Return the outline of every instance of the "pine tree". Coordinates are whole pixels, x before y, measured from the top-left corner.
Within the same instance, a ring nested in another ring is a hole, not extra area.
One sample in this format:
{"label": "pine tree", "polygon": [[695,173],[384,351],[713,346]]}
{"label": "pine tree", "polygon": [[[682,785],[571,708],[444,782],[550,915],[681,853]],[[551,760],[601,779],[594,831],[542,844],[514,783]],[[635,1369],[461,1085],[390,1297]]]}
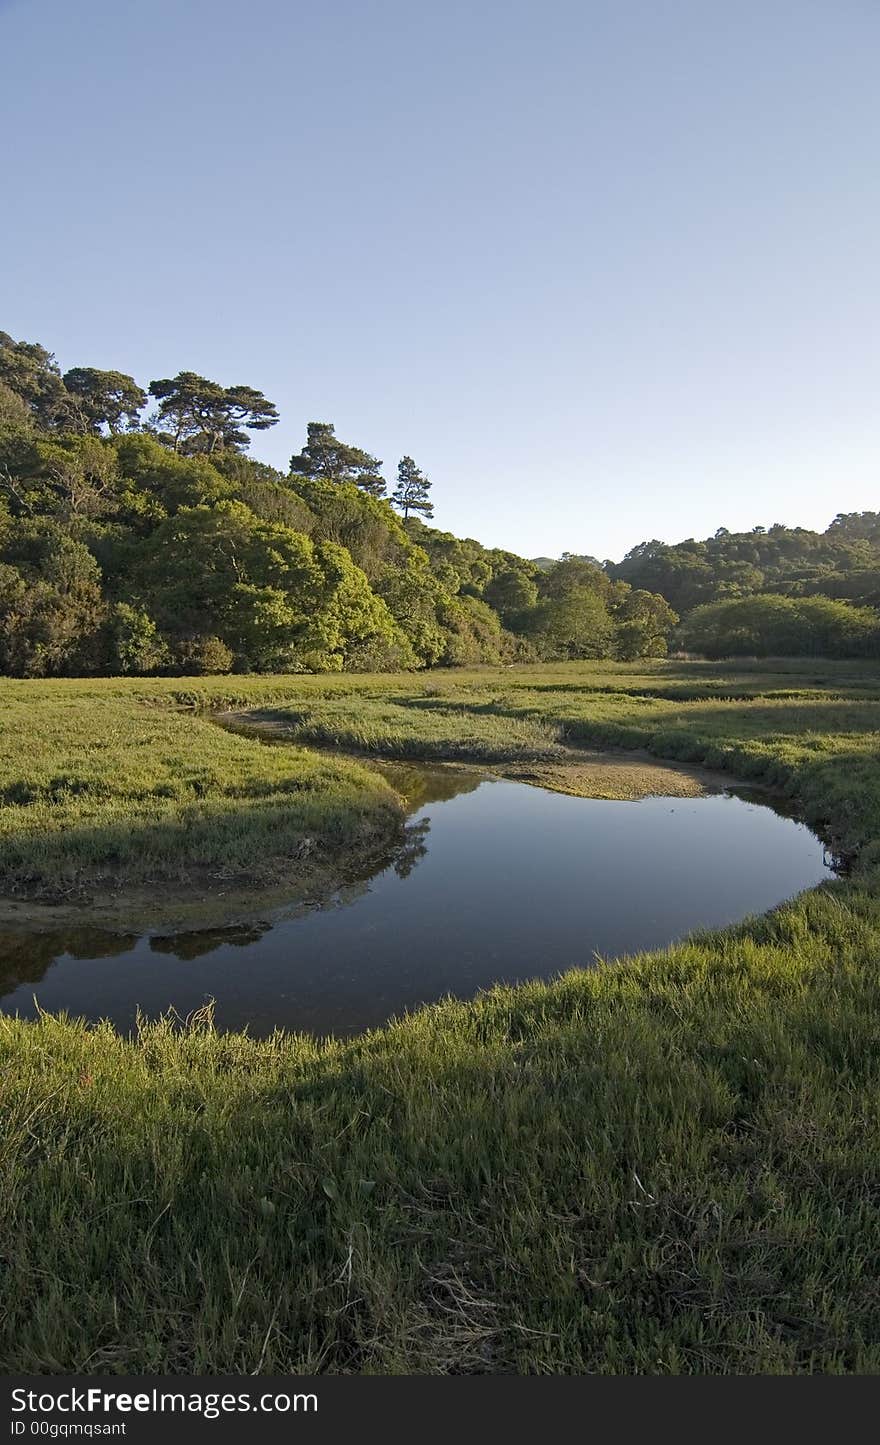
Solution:
{"label": "pine tree", "polygon": [[412,457],[406,456],[401,459],[398,468],[398,484],[391,498],[392,504],[402,511],[405,521],[410,512],[417,512],[428,518],[433,517],[433,506],[428,496],[432,484],[416,465]]}
{"label": "pine tree", "polygon": [[225,447],[246,448],[250,441],[245,430],[264,430],[279,422],[277,408],[260,391],[239,384],[228,388],[191,372],[180,372],[173,378],[155,380],[150,384],[149,394],[159,402],[155,419],[156,428],[166,423],[170,431],[157,433],[177,452],[211,454]]}
{"label": "pine tree", "polygon": [[319,478],[339,483],[351,482],[375,497],[385,496],[386,484],[380,470],[382,463],[361,448],[345,443],[336,437],[333,423],[309,422],[307,426],[307,446],[290,458],[291,474]]}

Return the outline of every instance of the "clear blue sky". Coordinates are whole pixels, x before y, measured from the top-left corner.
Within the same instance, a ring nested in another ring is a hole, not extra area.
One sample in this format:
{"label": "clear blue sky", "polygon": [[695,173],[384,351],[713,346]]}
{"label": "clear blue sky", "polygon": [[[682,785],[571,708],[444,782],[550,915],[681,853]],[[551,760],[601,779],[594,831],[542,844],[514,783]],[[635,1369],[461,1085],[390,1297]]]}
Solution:
{"label": "clear blue sky", "polygon": [[880,4],[875,0],[254,0],[0,0],[4,221],[0,234],[1,328],[53,348],[62,365],[114,366],[147,382],[183,368],[261,388],[280,407],[282,423],[253,442],[252,453],[285,468],[310,419],[333,420],[340,435],[383,457],[389,477],[408,452],[433,478],[437,525],[530,555],[577,551],[617,557],[644,537],[678,538],[779,521],[823,528],[838,510],[880,509]]}

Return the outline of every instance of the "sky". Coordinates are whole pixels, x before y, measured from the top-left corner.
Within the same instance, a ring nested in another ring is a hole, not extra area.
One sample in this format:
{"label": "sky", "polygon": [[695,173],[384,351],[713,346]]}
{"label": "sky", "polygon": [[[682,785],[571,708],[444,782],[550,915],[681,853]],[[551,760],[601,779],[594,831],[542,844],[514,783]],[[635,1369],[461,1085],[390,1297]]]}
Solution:
{"label": "sky", "polygon": [[0,0],[0,127],[5,220],[0,230],[0,328],[53,350],[61,366],[88,365],[130,371],[142,384],[184,369],[261,389],[280,409],[280,425],[255,437],[250,453],[285,469],[310,420],[333,421],[340,436],[382,458],[389,479],[406,453],[432,478],[436,526],[533,557],[570,551],[615,558],[648,537],[670,541],[779,522],[823,529],[837,512],[880,508],[880,4],[873,0],[247,0],[149,0]]}

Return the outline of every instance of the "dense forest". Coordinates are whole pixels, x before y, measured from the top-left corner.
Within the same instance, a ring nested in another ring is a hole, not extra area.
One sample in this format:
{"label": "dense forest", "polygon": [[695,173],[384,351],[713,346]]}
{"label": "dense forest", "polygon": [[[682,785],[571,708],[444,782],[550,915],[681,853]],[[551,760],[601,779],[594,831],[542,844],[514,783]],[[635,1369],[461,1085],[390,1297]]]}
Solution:
{"label": "dense forest", "polygon": [[248,385],[225,387],[189,372],[153,381],[145,391],[127,374],[78,366],[62,374],[47,349],[0,334],[0,671],[12,676],[400,669],[550,658],[662,656],[675,616],[663,598],[611,578],[594,563],[571,558],[546,569],[516,555],[429,527],[431,483],[409,456],[401,459],[390,496],[377,457],[338,438],[331,423],[313,422],[286,475],[247,455],[251,435],[278,423],[277,408]]}
{"label": "dense forest", "polygon": [[737,534],[720,527],[712,538],[669,545],[655,540],[635,546],[619,564],[609,562],[604,565],[612,579],[661,594],[682,619],[674,638],[681,648],[711,657],[743,655],[779,655],[880,656],[880,512],[838,514],[824,533],[778,524]]}
{"label": "dense forest", "polygon": [[839,516],[825,534],[781,527],[678,544],[642,543],[617,564],[577,555],[531,560],[432,528],[431,482],[411,457],[402,457],[390,492],[378,458],[338,437],[328,422],[311,422],[286,474],[247,455],[252,435],[279,423],[277,406],[249,385],[224,386],[188,371],[152,381],[145,390],[127,374],[77,365],[63,374],[46,347],[0,334],[0,673],[15,676],[405,669],[520,661],[663,656],[671,645],[711,655],[796,652],[876,656],[880,644],[880,515]]}

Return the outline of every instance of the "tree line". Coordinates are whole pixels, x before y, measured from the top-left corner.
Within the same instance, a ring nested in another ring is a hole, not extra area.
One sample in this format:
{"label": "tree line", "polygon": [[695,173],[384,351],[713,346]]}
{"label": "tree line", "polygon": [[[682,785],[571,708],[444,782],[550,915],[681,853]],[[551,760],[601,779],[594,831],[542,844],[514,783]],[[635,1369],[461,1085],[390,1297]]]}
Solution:
{"label": "tree line", "polygon": [[305,442],[284,473],[248,455],[251,437],[279,423],[278,408],[254,387],[222,384],[184,370],[142,386],[123,371],[77,366],[62,373],[48,348],[0,333],[0,672],[13,676],[397,669],[565,658],[662,656],[677,615],[662,596],[613,576],[590,558],[566,557],[549,567],[427,526],[433,514],[430,480],[410,456],[401,457],[390,496],[378,458],[338,437],[330,422],[308,422]]}
{"label": "tree line", "polygon": [[840,513],[824,533],[778,525],[673,544],[644,541],[618,563],[566,553],[560,560],[530,559],[431,527],[431,481],[410,456],[401,457],[390,494],[378,457],[338,437],[332,422],[308,422],[305,442],[284,473],[248,455],[252,437],[279,423],[278,407],[251,385],[224,385],[185,370],[142,386],[124,372],[77,365],[62,373],[48,348],[0,333],[0,673],[16,676],[323,670],[381,670],[538,660],[660,657],[671,647],[710,657],[786,655],[879,656],[880,645],[880,512]]}
{"label": "tree line", "polygon": [[779,524],[736,533],[720,527],[711,538],[700,541],[691,538],[675,545],[649,540],[632,549],[620,563],[605,563],[611,577],[660,593],[682,617],[674,638],[678,647],[711,657],[809,655],[852,657],[880,656],[880,512],[839,513],[823,533]]}

